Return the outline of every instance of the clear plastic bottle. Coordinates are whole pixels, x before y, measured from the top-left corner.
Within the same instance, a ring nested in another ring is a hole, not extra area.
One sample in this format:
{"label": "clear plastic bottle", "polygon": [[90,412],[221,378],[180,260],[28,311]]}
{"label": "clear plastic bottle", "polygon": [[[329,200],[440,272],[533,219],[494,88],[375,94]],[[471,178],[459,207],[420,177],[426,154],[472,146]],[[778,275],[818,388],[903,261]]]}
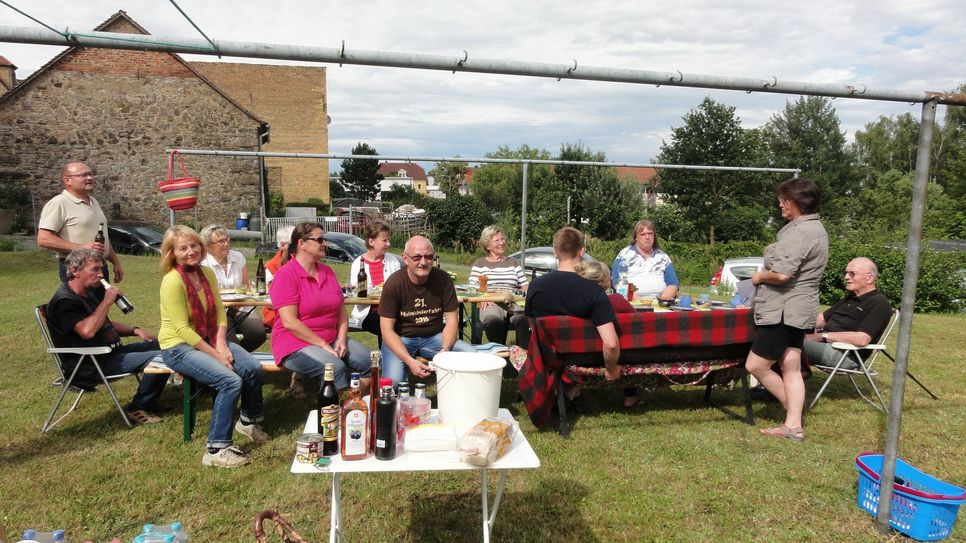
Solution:
{"label": "clear plastic bottle", "polygon": [[187,532],[180,521],[174,521],[169,527],[179,543],[189,543],[189,536]]}
{"label": "clear plastic bottle", "polygon": [[26,529],[23,534],[23,542],[36,543],[66,543],[65,538],[65,533],[63,529],[57,529],[51,532],[39,532],[34,529]]}
{"label": "clear plastic bottle", "polygon": [[628,292],[628,283],[627,276],[626,272],[620,272],[617,284],[615,285],[615,289],[616,293],[620,295],[626,299]]}

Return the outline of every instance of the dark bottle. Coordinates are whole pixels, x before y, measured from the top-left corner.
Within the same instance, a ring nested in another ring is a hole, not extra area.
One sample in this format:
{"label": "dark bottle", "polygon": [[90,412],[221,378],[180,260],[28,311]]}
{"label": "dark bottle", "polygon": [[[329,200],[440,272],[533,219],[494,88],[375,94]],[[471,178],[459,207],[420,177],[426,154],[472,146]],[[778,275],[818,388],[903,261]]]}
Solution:
{"label": "dark bottle", "polygon": [[[123,294],[119,294],[115,301],[115,305],[120,309],[122,313],[127,314],[134,310],[134,306],[130,302]],[[105,290],[111,288],[110,283],[106,280],[102,278],[100,282],[105,289]]]}
{"label": "dark bottle", "polygon": [[395,457],[397,432],[396,425],[397,420],[396,413],[396,399],[392,397],[392,386],[381,387],[380,396],[377,402],[376,426],[377,430],[376,435],[375,457],[379,460],[391,460]]}
{"label": "dark bottle", "polygon": [[434,267],[442,269],[441,266],[440,261],[438,253],[437,255],[434,255]]}
{"label": "dark bottle", "polygon": [[104,223],[99,223],[99,227],[97,232],[94,238],[94,242],[102,244],[104,247],[102,250],[102,256],[107,254],[106,240],[104,232]]}
{"label": "dark bottle", "polygon": [[374,450],[375,444],[376,424],[377,400],[379,393],[380,367],[381,353],[377,350],[371,352],[370,357],[371,366],[370,369],[370,392],[369,396],[370,432],[370,438],[368,444],[370,453]]}
{"label": "dark bottle", "polygon": [[256,293],[260,296],[264,296],[267,290],[266,277],[266,272],[263,260],[260,256],[256,271]]}
{"label": "dark bottle", "polygon": [[357,296],[361,298],[362,297],[367,297],[368,293],[368,277],[367,275],[364,261],[360,260],[360,269],[357,275]]}
{"label": "dark bottle", "polygon": [[535,267],[533,270],[532,268],[530,280],[531,282],[536,279],[537,275],[536,274],[537,271]]}
{"label": "dark bottle", "polygon": [[322,455],[327,457],[339,454],[338,434],[340,421],[340,409],[339,394],[334,382],[334,364],[325,364],[324,377],[318,399],[318,433],[323,436],[323,446]]}
{"label": "dark bottle", "polygon": [[364,459],[368,456],[369,422],[369,409],[361,397],[360,386],[360,373],[351,373],[351,379],[350,390],[347,398],[342,407],[341,430],[341,458],[347,461]]}

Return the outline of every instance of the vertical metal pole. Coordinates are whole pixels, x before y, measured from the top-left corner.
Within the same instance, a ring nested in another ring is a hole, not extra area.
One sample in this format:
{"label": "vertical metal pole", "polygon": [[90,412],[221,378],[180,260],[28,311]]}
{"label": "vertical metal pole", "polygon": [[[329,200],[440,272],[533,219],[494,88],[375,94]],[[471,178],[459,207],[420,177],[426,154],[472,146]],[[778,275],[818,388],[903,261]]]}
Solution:
{"label": "vertical metal pole", "polygon": [[936,101],[923,102],[920,127],[920,133],[906,253],[896,358],[893,370],[892,392],[888,412],[883,464],[880,482],[880,498],[877,511],[876,529],[882,534],[890,534],[889,519],[893,488],[908,360],[919,267],[922,231],[930,164],[930,155],[936,112]]}
{"label": "vertical metal pole", "polygon": [[568,195],[567,199],[566,210],[566,224],[570,226],[572,226],[571,221],[571,196]]}
{"label": "vertical metal pole", "polygon": [[527,244],[526,241],[526,223],[528,203],[528,162],[522,162],[522,192],[521,215],[521,230],[520,249],[521,253],[520,264],[521,269],[525,269],[526,253]]}
{"label": "vertical metal pole", "polygon": [[[268,202],[267,191],[267,182],[265,172],[265,159],[261,154],[258,158],[260,208],[259,213],[260,219],[259,228],[262,233],[262,243],[269,241],[266,237],[267,211],[266,207]],[[264,137],[268,135],[266,131],[257,135],[257,142],[259,154],[263,149]]]}

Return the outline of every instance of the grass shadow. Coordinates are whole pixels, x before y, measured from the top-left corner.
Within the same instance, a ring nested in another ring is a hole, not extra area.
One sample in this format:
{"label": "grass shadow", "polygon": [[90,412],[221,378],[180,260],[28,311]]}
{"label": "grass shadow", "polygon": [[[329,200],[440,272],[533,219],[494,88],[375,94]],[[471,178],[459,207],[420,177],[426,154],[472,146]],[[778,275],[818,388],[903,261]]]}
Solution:
{"label": "grass shadow", "polygon": [[[512,492],[514,475],[511,469],[505,493],[495,521],[491,539],[498,541],[568,541],[595,542],[599,540],[591,528],[591,523],[583,517],[580,505],[589,492],[587,488],[577,480],[560,478],[540,481],[534,489],[523,492]],[[482,512],[481,495],[477,492],[440,493],[428,491],[423,494],[409,497],[412,514],[409,529],[413,541],[470,541],[482,539]],[[496,471],[490,471],[490,499],[492,504],[498,475]]]}

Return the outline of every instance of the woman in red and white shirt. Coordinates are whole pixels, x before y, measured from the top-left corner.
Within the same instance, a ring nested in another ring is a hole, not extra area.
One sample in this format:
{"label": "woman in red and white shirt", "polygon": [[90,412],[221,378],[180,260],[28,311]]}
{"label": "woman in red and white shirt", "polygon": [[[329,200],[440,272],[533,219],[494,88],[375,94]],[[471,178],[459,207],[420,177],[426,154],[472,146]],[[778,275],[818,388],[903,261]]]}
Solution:
{"label": "woman in red and white shirt", "polygon": [[[351,265],[349,275],[349,284],[354,289],[358,287],[357,279],[361,266],[365,266],[369,286],[381,287],[389,276],[402,268],[402,260],[397,256],[389,253],[391,232],[390,226],[382,220],[375,220],[368,223],[365,234],[366,253],[355,259]],[[349,317],[349,326],[354,329],[360,329],[381,337],[378,309],[377,305],[372,306],[359,304],[354,306]]]}

